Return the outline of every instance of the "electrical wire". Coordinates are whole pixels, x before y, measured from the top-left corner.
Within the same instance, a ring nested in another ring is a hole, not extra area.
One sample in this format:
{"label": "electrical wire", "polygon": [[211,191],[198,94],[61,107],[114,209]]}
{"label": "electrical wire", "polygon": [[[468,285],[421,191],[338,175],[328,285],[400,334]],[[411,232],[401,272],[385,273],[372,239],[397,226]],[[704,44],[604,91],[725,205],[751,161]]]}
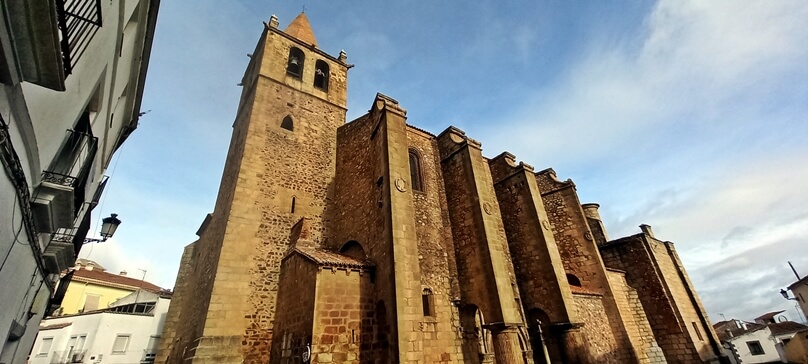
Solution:
{"label": "electrical wire", "polygon": [[[10,245],[9,249],[5,255],[4,259],[0,265],[0,273],[5,265],[16,243],[17,244],[26,245],[26,243],[20,243],[18,238],[24,225],[24,223],[21,219],[19,227],[14,235],[14,238]],[[16,210],[17,198],[16,193],[15,196],[14,201],[12,205],[11,223],[12,228],[14,224],[14,219]]]}

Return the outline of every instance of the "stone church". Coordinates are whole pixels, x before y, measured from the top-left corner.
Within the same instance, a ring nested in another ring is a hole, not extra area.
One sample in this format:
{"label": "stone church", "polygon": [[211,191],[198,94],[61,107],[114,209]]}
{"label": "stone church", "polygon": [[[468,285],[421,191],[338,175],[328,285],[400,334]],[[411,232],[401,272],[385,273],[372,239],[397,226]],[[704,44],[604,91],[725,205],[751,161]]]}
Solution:
{"label": "stone church", "polygon": [[553,169],[536,170],[506,151],[492,158],[483,156],[480,142],[451,126],[436,136],[410,124],[404,107],[392,98],[378,93],[366,114],[346,124],[347,73],[351,66],[344,51],[334,57],[320,49],[305,14],[301,14],[283,31],[274,16],[266,24],[242,80],[243,90],[214,212],[206,217],[197,233],[199,239],[185,248],[157,359],[157,363],[520,363],[702,363],[722,361],[719,343],[699,298],[671,242],[658,239],[647,224],[636,235],[610,240],[595,204],[580,204],[573,181],[558,179]]}

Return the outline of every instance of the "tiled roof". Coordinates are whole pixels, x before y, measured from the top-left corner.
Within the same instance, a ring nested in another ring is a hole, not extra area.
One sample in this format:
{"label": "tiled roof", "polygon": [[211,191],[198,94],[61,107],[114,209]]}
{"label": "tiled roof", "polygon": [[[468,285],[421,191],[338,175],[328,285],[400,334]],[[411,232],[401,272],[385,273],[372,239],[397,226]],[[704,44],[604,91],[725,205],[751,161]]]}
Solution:
{"label": "tiled roof", "polygon": [[298,253],[318,264],[324,266],[351,268],[372,268],[374,265],[370,262],[343,255],[338,253],[315,248],[305,247],[295,247],[290,253]]}
{"label": "tiled roof", "polygon": [[772,333],[772,335],[778,335],[798,332],[804,330],[808,329],[808,326],[804,325],[791,321],[786,321],[770,324],[768,326]]}
{"label": "tiled roof", "polygon": [[572,293],[577,294],[590,295],[599,296],[603,296],[603,295],[594,291],[592,291],[582,287],[571,285],[570,284],[570,289]]}
{"label": "tiled roof", "polygon": [[316,46],[317,43],[315,37],[308,19],[305,13],[300,13],[289,25],[284,31],[287,34],[297,39],[309,44]]}
{"label": "tiled roof", "polygon": [[154,292],[156,293],[162,291],[162,288],[149,282],[143,281],[129,277],[109,273],[97,270],[92,270],[80,269],[75,271],[72,280],[77,281],[100,284],[106,283],[111,286],[127,289],[136,290],[140,288],[144,290]]}
{"label": "tiled roof", "polygon": [[39,327],[40,332],[41,331],[59,329],[72,325],[72,322],[64,322],[66,323],[61,323],[49,325],[44,325]]}
{"label": "tiled roof", "polygon": [[789,291],[790,290],[793,290],[793,288],[800,284],[804,284],[808,285],[808,276],[804,277],[803,277],[797,281],[788,286]]}
{"label": "tiled roof", "polygon": [[767,313],[758,317],[753,320],[757,322],[759,322],[757,321],[767,322],[774,319],[775,316],[783,312],[785,312],[785,310],[780,310],[782,311],[776,311]]}
{"label": "tiled roof", "polygon": [[747,328],[740,327],[739,328],[734,319],[729,321],[724,321],[713,325],[717,335],[721,341],[726,341],[735,337],[751,332],[767,328],[766,325],[759,324],[750,322],[745,322]]}

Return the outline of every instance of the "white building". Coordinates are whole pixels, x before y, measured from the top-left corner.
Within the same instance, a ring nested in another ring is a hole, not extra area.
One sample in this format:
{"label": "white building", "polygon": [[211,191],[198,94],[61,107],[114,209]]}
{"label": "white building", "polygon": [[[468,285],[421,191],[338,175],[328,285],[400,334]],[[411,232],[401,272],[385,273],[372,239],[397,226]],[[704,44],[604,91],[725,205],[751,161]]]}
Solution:
{"label": "white building", "polygon": [[72,266],[91,225],[90,214],[103,189],[106,169],[114,153],[137,126],[145,77],[160,0],[0,0],[0,169],[0,256],[0,363],[23,363],[29,352],[41,319],[56,302],[51,302],[60,271]]}
{"label": "white building", "polygon": [[27,363],[34,364],[93,363],[153,363],[157,347],[171,298],[146,291],[139,291],[123,298],[109,308],[91,312],[44,319]]}
{"label": "white building", "polygon": [[[732,353],[732,362],[744,364],[753,363],[764,363],[787,362],[785,352],[783,348],[798,332],[808,329],[805,325],[790,321],[774,322],[773,315],[767,320],[756,319],[756,323],[736,320],[723,321],[714,325],[715,330],[722,342],[722,345]],[[771,313],[778,314],[783,311]]]}

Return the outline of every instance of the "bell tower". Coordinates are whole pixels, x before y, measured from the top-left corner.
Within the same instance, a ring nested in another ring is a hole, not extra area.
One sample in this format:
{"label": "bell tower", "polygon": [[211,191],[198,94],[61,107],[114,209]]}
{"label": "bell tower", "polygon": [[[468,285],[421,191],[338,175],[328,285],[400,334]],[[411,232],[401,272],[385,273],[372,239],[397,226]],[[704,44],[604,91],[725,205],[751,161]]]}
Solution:
{"label": "bell tower", "polygon": [[310,240],[317,246],[324,245],[329,232],[336,149],[336,128],[345,123],[348,63],[343,51],[336,58],[320,49],[305,13],[300,13],[285,30],[278,29],[278,19],[273,15],[265,26],[242,80],[243,89],[215,208],[198,232],[199,239],[186,249],[187,261],[180,269],[173,302],[167,318],[163,344],[158,357],[170,363],[221,363],[268,362],[276,304],[281,260],[289,246],[291,228],[305,217],[310,227]]}

